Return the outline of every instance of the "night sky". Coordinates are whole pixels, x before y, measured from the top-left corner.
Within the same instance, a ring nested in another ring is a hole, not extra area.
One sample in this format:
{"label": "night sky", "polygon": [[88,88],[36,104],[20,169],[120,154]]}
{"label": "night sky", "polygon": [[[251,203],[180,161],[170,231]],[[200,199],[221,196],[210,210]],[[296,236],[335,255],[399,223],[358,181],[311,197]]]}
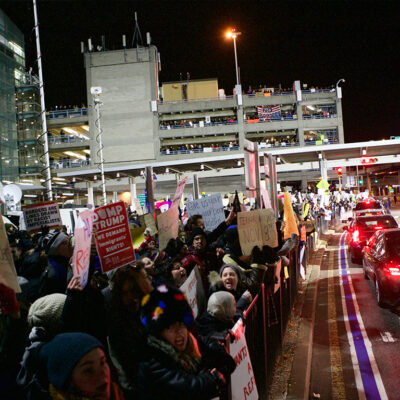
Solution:
{"label": "night sky", "polygon": [[[132,42],[134,30],[134,11],[138,12],[139,24],[144,42],[148,30],[161,55],[162,68],[160,82],[179,80],[179,74],[189,72],[192,79],[218,77],[220,87],[230,95],[235,82],[234,54],[232,42],[224,38],[224,30],[234,26],[243,33],[238,40],[238,58],[243,89],[247,90],[250,84],[254,89],[261,84],[271,87],[291,88],[294,80],[320,87],[333,86],[341,77],[346,79],[343,89],[344,130],[346,142],[387,138],[400,135],[400,64],[399,60],[400,16],[400,2],[380,0],[370,1],[234,1],[123,1],[38,1],[38,7],[47,107],[86,103],[85,74],[79,42],[92,38],[94,46],[101,44],[101,34],[105,35],[107,49],[121,48],[121,36],[126,33],[128,45]],[[27,66],[35,66],[36,50],[33,29],[33,9],[31,1],[1,1],[0,6],[25,35]]]}

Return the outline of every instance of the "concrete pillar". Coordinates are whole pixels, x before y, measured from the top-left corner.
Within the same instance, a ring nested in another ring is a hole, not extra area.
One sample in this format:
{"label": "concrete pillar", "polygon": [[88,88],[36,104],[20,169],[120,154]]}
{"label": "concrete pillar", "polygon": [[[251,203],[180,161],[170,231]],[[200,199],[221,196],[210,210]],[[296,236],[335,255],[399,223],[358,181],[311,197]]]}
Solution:
{"label": "concrete pillar", "polygon": [[342,184],[343,188],[345,188],[347,184],[347,176],[346,167],[342,167]]}
{"label": "concrete pillar", "polygon": [[112,202],[114,203],[118,201],[118,193],[117,191],[113,191],[113,195]]}
{"label": "concrete pillar", "polygon": [[301,191],[303,192],[307,192],[307,179],[306,177],[302,177],[301,180]]}
{"label": "concrete pillar", "polygon": [[89,181],[87,183],[87,188],[88,192],[87,193],[88,195],[87,204],[95,205],[94,198],[93,186],[93,182]]}
{"label": "concrete pillar", "polygon": [[343,119],[342,106],[341,99],[337,99],[336,102],[337,115],[338,129],[338,135],[339,143],[344,143],[344,138]]}
{"label": "concrete pillar", "polygon": [[244,122],[244,118],[243,107],[239,107],[239,105],[237,109],[238,133],[238,140],[240,151],[242,151],[243,153],[244,145],[245,133],[244,128],[245,124]]}
{"label": "concrete pillar", "polygon": [[368,189],[370,194],[371,194],[371,181],[370,176],[368,173],[366,177],[366,181],[367,189]]}
{"label": "concrete pillar", "polygon": [[135,200],[137,196],[136,189],[136,185],[134,182],[134,177],[130,177],[129,180],[130,189],[131,199],[131,208],[134,210],[136,210],[136,205]]}
{"label": "concrete pillar", "polygon": [[320,170],[322,179],[325,179],[323,180],[328,181],[327,174],[326,160],[322,159],[320,161]]}
{"label": "concrete pillar", "polygon": [[198,174],[194,174],[193,177],[193,198],[195,199],[199,199],[200,197],[200,192],[199,185]]}
{"label": "concrete pillar", "polygon": [[302,106],[300,102],[297,102],[296,106],[296,110],[298,127],[298,140],[301,147],[305,146],[304,133],[304,122],[303,117]]}

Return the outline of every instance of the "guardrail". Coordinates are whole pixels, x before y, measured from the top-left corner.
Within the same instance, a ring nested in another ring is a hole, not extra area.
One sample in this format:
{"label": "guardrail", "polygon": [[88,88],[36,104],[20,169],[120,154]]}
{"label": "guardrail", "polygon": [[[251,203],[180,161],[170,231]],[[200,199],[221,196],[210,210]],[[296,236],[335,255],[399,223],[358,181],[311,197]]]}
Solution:
{"label": "guardrail", "polygon": [[337,114],[321,115],[304,115],[303,113],[303,119],[322,119],[337,118]]}
{"label": "guardrail", "polygon": [[73,168],[87,166],[90,164],[90,160],[70,160],[66,161],[62,161],[54,162],[50,163],[50,168],[54,169]]}
{"label": "guardrail", "polygon": [[59,144],[68,143],[85,142],[85,141],[89,142],[89,139],[74,136],[70,136],[58,137],[52,136],[48,138],[49,142],[49,144]]}
{"label": "guardrail", "polygon": [[229,147],[210,148],[194,149],[190,149],[170,150],[161,150],[160,153],[162,155],[167,155],[184,154],[205,153],[215,152],[226,151],[232,151],[239,150],[239,146],[233,146]]}
{"label": "guardrail", "polygon": [[87,116],[88,114],[88,109],[86,108],[77,108],[73,109],[63,109],[50,111],[46,112],[46,114],[47,118],[51,119],[58,118],[72,118],[76,117]]}
{"label": "guardrail", "polygon": [[187,124],[181,125],[160,125],[160,130],[178,129],[187,128],[201,128],[211,126],[226,126],[238,124],[238,121],[234,121],[230,122],[229,121],[227,122],[219,122],[203,123],[205,124],[201,125],[198,123],[186,125]]}

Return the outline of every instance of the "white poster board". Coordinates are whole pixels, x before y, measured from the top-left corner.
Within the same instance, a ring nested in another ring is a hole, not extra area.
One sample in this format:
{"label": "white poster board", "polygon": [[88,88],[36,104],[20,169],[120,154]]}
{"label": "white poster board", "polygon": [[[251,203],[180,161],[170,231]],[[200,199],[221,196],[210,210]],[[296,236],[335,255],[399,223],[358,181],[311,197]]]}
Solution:
{"label": "white poster board", "polygon": [[172,201],[172,205],[175,204],[179,204],[182,194],[183,194],[187,179],[188,179],[188,177],[184,177],[178,184]]}
{"label": "white poster board", "polygon": [[26,229],[28,232],[40,230],[44,225],[50,228],[61,226],[62,222],[59,210],[58,204],[54,202],[47,202],[45,203],[37,204],[28,206],[24,208],[23,212]]}
{"label": "white poster board", "polygon": [[242,319],[239,319],[238,321],[232,329],[235,337],[234,342],[229,344],[229,353],[235,361],[236,367],[235,371],[231,374],[231,396],[232,400],[258,400],[258,392],[248,349]]}
{"label": "white poster board", "polygon": [[209,196],[187,203],[186,207],[189,217],[198,214],[202,215],[206,231],[213,231],[219,224],[225,220],[225,216],[223,208],[223,204],[221,195],[220,193]]}
{"label": "white poster board", "polygon": [[178,236],[179,220],[178,204],[173,204],[171,208],[161,214],[157,216],[157,221],[159,236],[159,249],[164,250],[167,245],[169,240]]}
{"label": "white poster board", "polygon": [[206,305],[206,301],[205,294],[199,268],[200,267],[196,266],[189,275],[185,282],[181,285],[180,290],[186,295],[189,304],[193,312],[195,318],[202,312],[204,311]]}
{"label": "white poster board", "polygon": [[18,281],[17,274],[15,269],[14,262],[6,233],[4,224],[2,216],[0,214],[0,282],[12,289],[17,293],[20,293],[21,291]]}
{"label": "white poster board", "polygon": [[88,278],[90,259],[90,252],[91,248],[93,224],[94,216],[94,212],[90,210],[85,211],[80,213],[77,222],[77,224],[74,230],[74,237],[75,241],[74,246],[74,251],[72,260],[73,276],[79,276],[82,289],[86,286]]}

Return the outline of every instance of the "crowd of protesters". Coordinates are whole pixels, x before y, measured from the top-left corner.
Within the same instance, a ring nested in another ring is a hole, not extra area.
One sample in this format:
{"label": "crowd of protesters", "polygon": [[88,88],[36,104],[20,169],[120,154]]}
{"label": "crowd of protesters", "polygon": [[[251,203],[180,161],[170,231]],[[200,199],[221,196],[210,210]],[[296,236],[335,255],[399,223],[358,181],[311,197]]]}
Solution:
{"label": "crowd of protesters", "polygon": [[[180,215],[178,238],[170,240],[165,248],[159,248],[157,235],[146,229],[144,242],[136,249],[137,261],[102,274],[94,240],[92,245],[88,283],[82,289],[79,277],[73,277],[71,265],[74,238],[68,235],[65,228],[50,230],[44,227],[40,233],[32,234],[10,228],[7,232],[22,293],[17,293],[0,283],[0,383],[2,399],[210,399],[220,395],[225,390],[236,364],[224,347],[224,339],[258,293],[263,282],[277,284],[281,267],[290,263],[286,256],[298,243],[300,238],[295,234],[284,241],[282,232],[284,228],[282,203],[276,224],[279,244],[276,248],[255,246],[250,255],[244,255],[241,248],[235,213],[241,208],[237,204],[224,210],[226,218],[213,232],[206,231],[201,214],[188,217],[183,211]],[[194,268],[198,269],[206,296],[206,308],[195,319],[186,298],[179,289]],[[291,196],[298,223],[325,213],[323,204],[315,198],[299,194]],[[130,224],[141,225],[137,214],[130,214]],[[305,213],[304,204],[309,204]]]}

